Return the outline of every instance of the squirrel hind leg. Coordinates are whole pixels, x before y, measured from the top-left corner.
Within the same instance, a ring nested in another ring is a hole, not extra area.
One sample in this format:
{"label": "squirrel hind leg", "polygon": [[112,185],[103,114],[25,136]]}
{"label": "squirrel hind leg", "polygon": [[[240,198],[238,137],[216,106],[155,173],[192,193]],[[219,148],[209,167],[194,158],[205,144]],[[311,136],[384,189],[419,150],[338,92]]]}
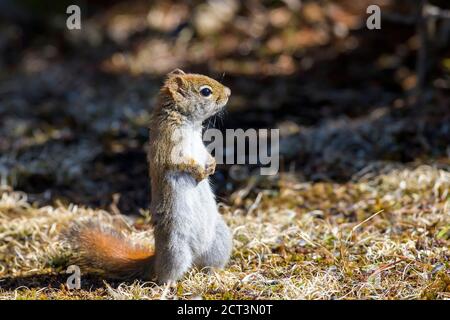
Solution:
{"label": "squirrel hind leg", "polygon": [[172,245],[165,245],[162,247],[157,247],[154,269],[156,278],[158,284],[165,284],[178,281],[192,266],[192,255],[191,250],[188,245],[181,240],[171,241]]}
{"label": "squirrel hind leg", "polygon": [[118,230],[114,229],[110,226],[104,226],[92,221],[81,223],[76,223],[64,234],[64,238],[77,253],[74,263],[88,270],[101,273],[111,278],[120,279],[133,279],[137,278],[146,279],[151,279],[153,275],[153,252],[147,248],[134,244],[123,236]]}
{"label": "squirrel hind leg", "polygon": [[230,231],[228,227],[221,217],[217,221],[215,232],[216,232],[215,237],[211,245],[208,250],[196,259],[195,265],[201,268],[209,267],[216,268],[223,268],[227,263],[231,254],[232,246],[232,236]]}

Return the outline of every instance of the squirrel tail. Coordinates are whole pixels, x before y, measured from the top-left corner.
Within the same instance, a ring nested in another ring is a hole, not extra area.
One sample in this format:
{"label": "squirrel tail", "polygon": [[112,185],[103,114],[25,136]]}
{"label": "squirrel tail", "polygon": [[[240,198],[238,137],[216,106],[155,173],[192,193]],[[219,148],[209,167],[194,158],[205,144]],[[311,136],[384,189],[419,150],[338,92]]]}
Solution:
{"label": "squirrel tail", "polygon": [[65,236],[70,245],[77,251],[78,256],[74,262],[81,267],[104,274],[108,277],[118,279],[132,279],[136,278],[145,279],[151,279],[153,271],[153,261],[154,253],[148,248],[134,244],[123,236],[120,232],[110,227],[105,227],[91,221],[81,224],[80,223],[73,225]]}

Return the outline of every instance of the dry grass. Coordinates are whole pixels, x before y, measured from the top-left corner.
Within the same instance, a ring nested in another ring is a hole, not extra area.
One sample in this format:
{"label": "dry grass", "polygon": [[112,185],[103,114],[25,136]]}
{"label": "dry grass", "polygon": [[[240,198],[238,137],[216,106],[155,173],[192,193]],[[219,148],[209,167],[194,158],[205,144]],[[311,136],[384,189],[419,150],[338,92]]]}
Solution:
{"label": "dry grass", "polygon": [[[344,184],[299,182],[294,176],[284,175],[278,179],[258,182],[245,198],[235,197],[232,206],[221,205],[222,211],[234,234],[234,249],[231,261],[226,269],[209,274],[196,270],[190,271],[174,290],[138,281],[132,283],[116,283],[91,275],[82,277],[82,290],[69,290],[65,288],[65,269],[73,252],[57,237],[70,221],[95,217],[109,223],[118,217],[103,211],[75,206],[35,207],[28,202],[26,194],[4,189],[0,195],[0,298],[7,299],[161,299],[260,299],[450,299],[450,245],[450,173],[430,166],[395,170],[383,175],[374,175]],[[151,230],[138,232],[134,230],[131,235],[138,241],[152,242]]]}

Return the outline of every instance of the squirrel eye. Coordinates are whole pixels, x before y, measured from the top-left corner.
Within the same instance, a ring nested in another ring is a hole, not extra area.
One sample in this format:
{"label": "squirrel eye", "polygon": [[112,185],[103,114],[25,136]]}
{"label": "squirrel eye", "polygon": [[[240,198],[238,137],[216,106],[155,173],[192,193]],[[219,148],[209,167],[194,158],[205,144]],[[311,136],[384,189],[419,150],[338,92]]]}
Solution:
{"label": "squirrel eye", "polygon": [[212,93],[212,91],[209,87],[205,86],[200,88],[200,94],[205,97],[209,97]]}

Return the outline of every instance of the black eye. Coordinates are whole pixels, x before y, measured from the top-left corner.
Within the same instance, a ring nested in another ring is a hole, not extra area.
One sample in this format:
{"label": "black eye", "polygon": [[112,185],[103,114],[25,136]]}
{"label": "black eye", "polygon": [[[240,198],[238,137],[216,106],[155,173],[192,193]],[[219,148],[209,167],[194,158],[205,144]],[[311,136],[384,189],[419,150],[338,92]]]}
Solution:
{"label": "black eye", "polygon": [[207,88],[204,88],[200,90],[201,95],[205,97],[207,97],[211,95],[212,93],[211,89]]}

